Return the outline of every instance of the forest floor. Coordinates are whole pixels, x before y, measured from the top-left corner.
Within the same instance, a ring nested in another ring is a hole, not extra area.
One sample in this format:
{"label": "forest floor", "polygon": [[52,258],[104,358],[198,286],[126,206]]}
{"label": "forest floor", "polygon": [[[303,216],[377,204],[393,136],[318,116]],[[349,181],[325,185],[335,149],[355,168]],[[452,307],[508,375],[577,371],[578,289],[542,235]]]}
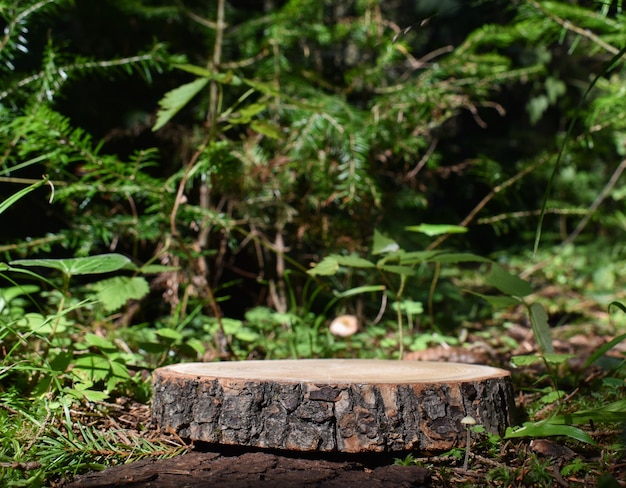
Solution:
{"label": "forest floor", "polygon": [[[83,420],[102,424],[102,428],[159,440],[180,448],[180,455],[163,459],[156,456],[59,481],[53,486],[66,488],[147,487],[172,488],[209,486],[218,487],[347,487],[370,488],[377,487],[546,486],[581,487],[592,486],[619,487],[625,485],[626,469],[625,443],[623,425],[615,423],[581,426],[599,446],[593,446],[561,436],[506,439],[478,439],[472,447],[468,469],[463,469],[463,450],[459,449],[446,453],[405,453],[356,455],[292,453],[209,445],[193,445],[150,428],[150,406],[122,400],[94,421],[93,411]],[[509,317],[516,325],[507,327],[505,334],[471,333],[464,348],[439,346],[406,354],[406,360],[436,360],[485,364],[511,369],[510,357],[536,352],[530,325],[519,315]],[[599,366],[583,367],[585,360],[599,347],[613,337],[593,324],[593,320],[585,325],[564,325],[553,328],[555,352],[574,354],[562,371],[563,385],[559,385],[567,395],[564,404],[573,405],[585,395],[594,395],[588,386],[599,384],[608,370]],[[512,370],[518,407],[535,420],[549,417],[556,404],[537,401],[543,389],[538,387],[546,373],[538,364]],[[625,361],[626,340],[606,353],[610,361]],[[607,311],[587,309],[586,317],[598,316]]]}

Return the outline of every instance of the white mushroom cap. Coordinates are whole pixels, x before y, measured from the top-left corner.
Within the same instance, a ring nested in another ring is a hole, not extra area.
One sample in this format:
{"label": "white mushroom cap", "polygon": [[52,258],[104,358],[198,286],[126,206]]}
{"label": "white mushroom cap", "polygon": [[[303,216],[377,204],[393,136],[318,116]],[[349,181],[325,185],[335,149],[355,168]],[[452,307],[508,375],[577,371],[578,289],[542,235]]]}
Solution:
{"label": "white mushroom cap", "polygon": [[467,416],[462,419],[461,420],[460,422],[465,425],[474,425],[477,423],[475,419],[474,418],[470,416]]}
{"label": "white mushroom cap", "polygon": [[336,336],[343,337],[348,337],[354,334],[358,331],[359,327],[359,321],[357,317],[353,315],[340,315],[334,319],[331,323],[329,328],[331,333]]}

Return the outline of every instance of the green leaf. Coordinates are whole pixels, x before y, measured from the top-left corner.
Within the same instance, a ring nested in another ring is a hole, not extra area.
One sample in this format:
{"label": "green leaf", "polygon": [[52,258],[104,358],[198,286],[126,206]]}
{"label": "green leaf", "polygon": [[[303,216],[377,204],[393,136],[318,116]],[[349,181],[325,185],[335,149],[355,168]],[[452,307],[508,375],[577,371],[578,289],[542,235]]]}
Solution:
{"label": "green leaf", "polygon": [[534,335],[540,350],[545,354],[554,353],[554,349],[552,343],[551,334],[548,322],[548,317],[542,305],[538,303],[532,303],[529,307],[530,320]]}
{"label": "green leaf", "polygon": [[373,255],[381,254],[398,251],[400,248],[398,244],[395,241],[379,232],[378,230],[375,230],[374,233],[372,251],[371,251]]}
{"label": "green leaf", "polygon": [[509,273],[502,267],[494,263],[492,266],[491,271],[487,279],[487,283],[495,287],[506,295],[517,297],[523,297],[532,293],[532,288],[529,283]]}
{"label": "green leaf", "polygon": [[378,267],[381,270],[389,273],[407,276],[414,276],[416,273],[415,269],[411,267],[398,265],[383,265]]}
{"label": "green leaf", "polygon": [[454,264],[456,263],[471,262],[485,262],[487,263],[492,262],[491,260],[475,254],[469,253],[441,253],[429,259],[429,261],[444,263],[450,263]]}
{"label": "green leaf", "polygon": [[196,95],[208,84],[209,78],[203,77],[186,84],[180,86],[166,93],[164,97],[159,102],[161,108],[157,113],[157,120],[151,131],[156,131],[163,127],[168,122]]}
{"label": "green leaf", "polygon": [[47,183],[47,179],[44,179],[18,191],[0,203],[0,215],[12,205],[18,201],[26,195],[46,183]]}
{"label": "green leaf", "polygon": [[402,265],[409,265],[409,266],[418,264],[432,260],[437,255],[441,254],[441,251],[431,250],[433,251],[422,251],[402,252],[398,253],[399,261]]}
{"label": "green leaf", "polygon": [[133,277],[117,276],[112,278],[100,281],[92,285],[93,289],[97,291],[97,296],[106,311],[111,312],[117,310],[127,303],[130,299],[138,300],[146,296],[150,291],[148,282],[143,277]]}
{"label": "green leaf", "polygon": [[181,340],[183,337],[182,333],[174,329],[170,328],[163,328],[156,330],[155,333],[162,338],[174,341]]}
{"label": "green leaf", "polygon": [[96,256],[62,259],[32,259],[16,260],[8,263],[12,265],[29,266],[43,267],[55,269],[62,271],[66,276],[70,276],[106,273],[116,271],[124,267],[130,260],[125,256],[118,254],[105,254]]}
{"label": "green leaf", "polygon": [[152,264],[147,265],[143,265],[136,270],[143,274],[151,274],[167,272],[178,271],[180,268],[176,266],[171,266]]}
{"label": "green leaf", "polygon": [[102,355],[89,353],[89,354],[82,355],[76,358],[74,364],[73,372],[77,373],[82,377],[94,382],[105,380],[110,372],[110,367],[109,360]]}
{"label": "green leaf", "polygon": [[280,126],[266,121],[257,120],[253,120],[250,124],[251,129],[256,132],[272,139],[280,139],[282,134]]}
{"label": "green leaf", "polygon": [[523,366],[527,366],[542,361],[541,356],[535,354],[533,355],[527,355],[515,356],[511,357],[511,362],[515,367]]}
{"label": "green leaf", "polygon": [[614,338],[610,341],[604,344],[594,351],[587,360],[584,364],[582,369],[585,370],[612,348],[626,339],[626,332]]}
{"label": "green leaf", "polygon": [[88,346],[95,347],[104,351],[114,351],[118,349],[113,342],[108,339],[92,333],[87,333],[84,338]]}
{"label": "green leaf", "polygon": [[332,276],[336,274],[339,269],[339,264],[335,258],[331,257],[326,257],[319,263],[318,263],[312,268],[307,271],[308,274],[312,276]]}
{"label": "green leaf", "polygon": [[340,255],[331,255],[337,262],[340,266],[344,266],[356,268],[374,268],[375,264],[366,259],[362,258],[355,254],[351,254],[346,256]]}
{"label": "green leaf", "polygon": [[211,79],[215,74],[215,72],[199,66],[188,64],[174,64],[173,67],[197,76],[197,77]]}
{"label": "green leaf", "polygon": [[622,312],[626,313],[626,306],[620,302],[614,301],[609,304],[609,312],[612,306],[615,307],[619,308]]}
{"label": "green leaf", "polygon": [[574,354],[555,353],[546,353],[541,356],[547,363],[556,365],[561,364],[574,357]]}
{"label": "green leaf", "polygon": [[576,427],[564,425],[558,425],[546,422],[535,423],[529,422],[525,422],[521,428],[515,428],[507,427],[504,439],[527,437],[566,436],[596,446],[595,442],[587,433]]}
{"label": "green leaf", "polygon": [[607,423],[622,422],[626,420],[626,399],[622,399],[606,405],[601,406],[597,408],[579,411],[557,416],[550,418],[550,423],[555,424],[564,424],[568,425],[572,424],[583,425],[589,424],[589,421]]}
{"label": "green leaf", "polygon": [[24,295],[29,295],[35,293],[39,291],[40,287],[36,285],[19,285],[1,289],[0,290],[0,310],[2,310],[6,304],[10,302],[19,296]]}
{"label": "green leaf", "polygon": [[394,302],[392,305],[392,309],[396,311],[400,308],[400,311],[405,313],[409,315],[421,315],[424,311],[423,305],[421,302],[410,300],[404,300],[400,302]]}
{"label": "green leaf", "polygon": [[442,224],[421,224],[416,226],[409,226],[404,228],[407,230],[413,232],[419,232],[424,234],[428,236],[436,236],[446,234],[453,234],[466,233],[468,229],[462,226]]}
{"label": "green leaf", "polygon": [[339,298],[343,298],[356,295],[373,292],[385,291],[386,287],[383,285],[371,285],[367,286],[363,286],[352,288],[337,294],[336,296]]}
{"label": "green leaf", "polygon": [[470,290],[463,290],[466,292],[470,293],[479,297],[487,301],[492,307],[497,308],[505,308],[510,306],[514,306],[518,305],[523,304],[523,301],[518,298],[510,296],[505,296],[497,295],[499,296],[487,295],[483,294]]}
{"label": "green leaf", "polygon": [[228,120],[230,123],[237,124],[246,124],[250,123],[253,117],[265,110],[266,110],[267,106],[266,104],[254,103],[249,104],[249,105],[242,107],[229,117]]}

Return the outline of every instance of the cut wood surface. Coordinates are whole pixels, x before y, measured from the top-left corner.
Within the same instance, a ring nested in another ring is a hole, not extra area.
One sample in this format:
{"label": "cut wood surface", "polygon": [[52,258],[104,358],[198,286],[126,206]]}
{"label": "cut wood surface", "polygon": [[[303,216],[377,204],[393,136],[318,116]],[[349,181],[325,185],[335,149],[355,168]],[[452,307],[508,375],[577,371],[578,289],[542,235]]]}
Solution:
{"label": "cut wood surface", "polygon": [[158,428],[191,440],[232,445],[304,451],[336,451],[349,453],[415,450],[424,451],[441,451],[465,444],[466,428],[460,421],[467,415],[471,416],[490,433],[502,433],[510,423],[514,406],[513,390],[509,372],[498,368],[461,363],[338,359],[312,359],[178,364],[157,369],[154,373],[153,420]]}

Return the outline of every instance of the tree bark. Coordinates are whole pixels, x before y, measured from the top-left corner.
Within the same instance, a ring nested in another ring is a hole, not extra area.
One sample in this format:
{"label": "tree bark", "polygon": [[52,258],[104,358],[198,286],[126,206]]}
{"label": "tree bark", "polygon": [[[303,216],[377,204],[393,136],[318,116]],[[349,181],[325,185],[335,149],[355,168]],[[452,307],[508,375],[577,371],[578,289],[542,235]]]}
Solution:
{"label": "tree bark", "polygon": [[466,427],[459,421],[469,414],[488,432],[501,434],[513,419],[514,396],[509,372],[492,367],[455,363],[337,359],[313,359],[179,364],[157,369],[154,373],[153,421],[158,428],[191,440],[233,445],[302,451],[379,452],[414,450],[437,452],[465,445]]}

